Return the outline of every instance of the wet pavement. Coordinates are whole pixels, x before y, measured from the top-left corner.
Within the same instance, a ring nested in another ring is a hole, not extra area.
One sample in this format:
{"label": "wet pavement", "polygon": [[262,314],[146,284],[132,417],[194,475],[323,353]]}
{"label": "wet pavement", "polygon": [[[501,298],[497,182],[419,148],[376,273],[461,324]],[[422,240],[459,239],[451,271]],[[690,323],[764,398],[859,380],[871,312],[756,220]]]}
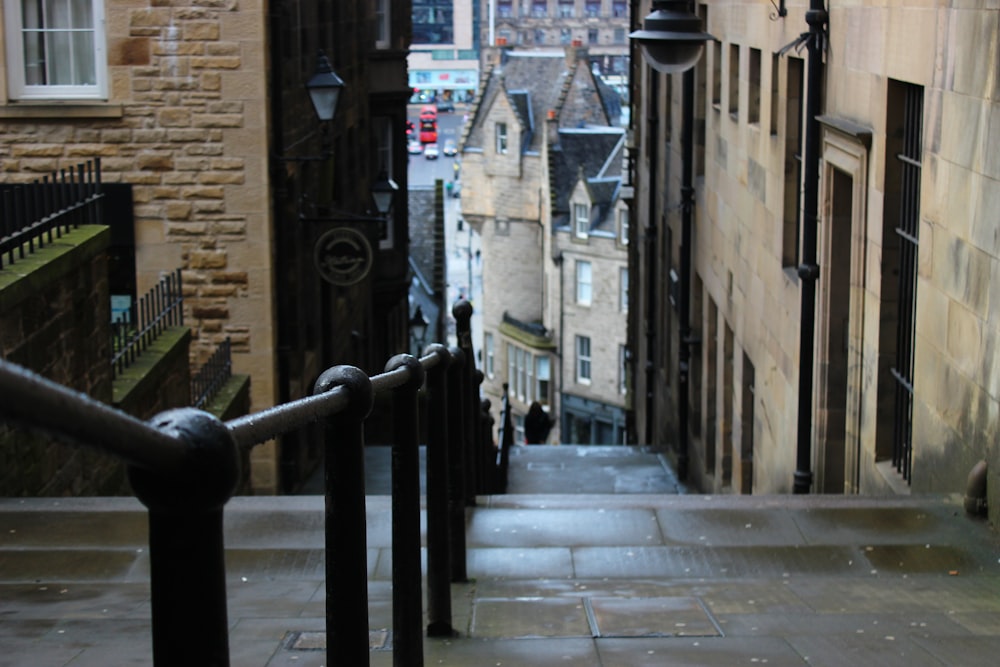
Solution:
{"label": "wet pavement", "polygon": [[[505,667],[563,664],[600,666],[677,665],[929,665],[995,666],[1000,652],[1000,540],[985,522],[965,517],[958,497],[724,496],[687,495],[656,452],[623,448],[519,447],[512,454],[510,495],[482,497],[469,513],[467,533],[469,582],[452,586],[454,639],[424,639],[426,665],[501,665]],[[0,509],[0,665],[151,665],[146,521],[142,507],[132,499],[2,499]],[[252,666],[325,665],[322,497],[300,497],[236,498],[227,506],[226,528],[231,664]],[[390,498],[372,494],[367,500],[371,665],[392,665]],[[375,493],[385,483],[384,450],[369,453],[368,489]]]}

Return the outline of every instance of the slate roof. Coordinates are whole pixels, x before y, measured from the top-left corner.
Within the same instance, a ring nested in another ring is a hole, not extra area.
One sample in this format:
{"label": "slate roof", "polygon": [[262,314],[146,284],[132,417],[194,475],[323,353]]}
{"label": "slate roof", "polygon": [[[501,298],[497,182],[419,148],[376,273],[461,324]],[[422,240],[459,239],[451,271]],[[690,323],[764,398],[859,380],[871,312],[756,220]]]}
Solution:
{"label": "slate roof", "polygon": [[541,152],[545,134],[542,123],[550,109],[557,109],[563,88],[570,73],[564,53],[560,51],[520,51],[508,53],[503,63],[490,70],[464,145],[464,149],[484,147],[492,138],[486,135],[484,129],[485,116],[500,94],[507,95],[520,119],[525,135],[521,152]]}
{"label": "slate roof", "polygon": [[591,221],[591,230],[604,229],[614,230],[614,219],[607,214],[614,209],[622,183],[622,163],[625,145],[625,134],[623,128],[606,127],[582,129],[560,129],[559,142],[550,148],[550,174],[553,199],[553,225],[558,228],[569,224],[570,209],[569,200],[579,179],[584,178],[596,209]]}

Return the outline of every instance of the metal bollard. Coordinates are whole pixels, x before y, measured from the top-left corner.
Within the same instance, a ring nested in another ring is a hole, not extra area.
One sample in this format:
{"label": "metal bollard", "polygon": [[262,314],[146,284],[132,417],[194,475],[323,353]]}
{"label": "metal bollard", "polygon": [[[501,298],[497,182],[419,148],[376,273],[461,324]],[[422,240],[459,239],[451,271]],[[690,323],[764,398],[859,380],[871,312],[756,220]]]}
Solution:
{"label": "metal bollard", "polygon": [[451,574],[449,543],[449,508],[448,504],[449,474],[448,448],[449,444],[449,405],[448,368],[452,361],[452,356],[446,347],[438,343],[426,347],[425,354],[437,356],[437,363],[427,372],[428,404],[428,441],[426,445],[426,489],[428,616],[427,635],[433,637],[453,636],[450,582]]}
{"label": "metal bollard", "polygon": [[423,384],[425,373],[420,361],[408,354],[400,354],[390,359],[384,369],[389,372],[405,367],[410,373],[407,381],[393,390],[392,414],[393,424],[392,469],[392,545],[393,621],[393,666],[398,667],[423,667],[420,507],[420,492],[418,403],[417,394]]}
{"label": "metal bollard", "polygon": [[449,350],[452,357],[452,362],[448,369],[448,433],[449,441],[448,454],[449,458],[448,501],[451,582],[467,582],[466,553],[466,495],[465,464],[464,459],[466,451],[465,441],[465,406],[467,393],[465,389],[465,354],[457,347],[453,347]]}
{"label": "metal bollard", "polygon": [[190,407],[161,413],[150,423],[188,446],[188,463],[180,473],[166,477],[132,465],[128,469],[129,480],[137,497],[149,510],[149,528],[153,661],[154,665],[164,666],[197,664],[224,667],[229,665],[227,604],[223,531],[223,507],[235,491],[239,478],[239,457],[235,443],[226,426],[212,415]]}
{"label": "metal bollard", "polygon": [[369,647],[366,514],[364,479],[364,422],[374,406],[374,395],[370,378],[360,369],[350,366],[338,366],[323,372],[315,384],[314,393],[318,394],[342,386],[349,392],[350,406],[327,419],[328,435],[338,439],[332,446],[327,446],[324,457],[325,471],[325,541],[327,664],[369,665]]}

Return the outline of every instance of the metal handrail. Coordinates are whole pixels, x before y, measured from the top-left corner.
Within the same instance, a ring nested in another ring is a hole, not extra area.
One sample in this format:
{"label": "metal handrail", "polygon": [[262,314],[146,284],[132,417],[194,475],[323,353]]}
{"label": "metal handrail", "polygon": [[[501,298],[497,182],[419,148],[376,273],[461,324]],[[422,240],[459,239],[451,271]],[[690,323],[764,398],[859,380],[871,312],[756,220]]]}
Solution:
{"label": "metal handrail", "polygon": [[428,635],[452,635],[449,583],[465,580],[465,509],[479,493],[494,492],[480,480],[493,477],[479,466],[493,440],[482,429],[478,391],[482,375],[474,369],[471,341],[471,304],[461,300],[453,309],[461,346],[450,349],[438,344],[428,346],[422,358],[399,354],[388,361],[386,372],[370,377],[355,367],[337,366],[321,374],[314,395],[225,423],[205,411],[187,407],[163,412],[146,423],[11,363],[0,360],[0,417],[115,456],[127,464],[131,486],[149,511],[150,573],[154,665],[229,664],[223,509],[237,487],[242,450],[324,418],[336,443],[325,456],[327,635],[328,655],[351,665],[369,665],[363,423],[373,408],[375,393],[392,392],[394,424],[393,460],[407,463],[393,466],[393,617],[397,667],[422,667],[421,552],[418,448],[419,418],[417,391],[427,382],[431,419],[428,442],[428,508],[427,557],[434,575],[428,574]]}

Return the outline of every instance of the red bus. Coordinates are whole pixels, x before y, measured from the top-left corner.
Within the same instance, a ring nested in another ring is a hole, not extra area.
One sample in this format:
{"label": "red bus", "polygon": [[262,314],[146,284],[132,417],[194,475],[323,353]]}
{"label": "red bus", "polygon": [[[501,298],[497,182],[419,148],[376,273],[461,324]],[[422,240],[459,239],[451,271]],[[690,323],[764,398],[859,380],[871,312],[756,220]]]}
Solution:
{"label": "red bus", "polygon": [[431,105],[422,107],[419,118],[419,138],[421,143],[433,143],[437,142],[437,111],[435,107]]}

